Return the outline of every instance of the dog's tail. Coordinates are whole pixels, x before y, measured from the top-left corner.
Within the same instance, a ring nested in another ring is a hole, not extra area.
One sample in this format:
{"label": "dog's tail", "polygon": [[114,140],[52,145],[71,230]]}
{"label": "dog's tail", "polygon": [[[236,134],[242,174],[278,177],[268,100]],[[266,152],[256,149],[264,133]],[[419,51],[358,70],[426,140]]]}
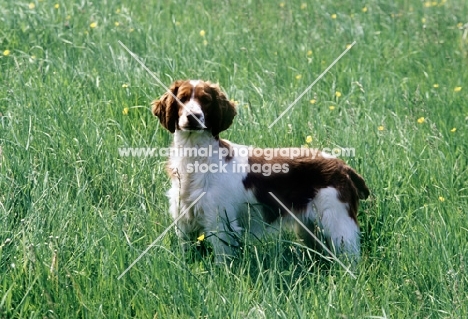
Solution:
{"label": "dog's tail", "polygon": [[370,194],[370,192],[363,178],[355,171],[350,167],[348,169],[348,175],[355,186],[358,192],[358,195],[360,199],[367,199]]}

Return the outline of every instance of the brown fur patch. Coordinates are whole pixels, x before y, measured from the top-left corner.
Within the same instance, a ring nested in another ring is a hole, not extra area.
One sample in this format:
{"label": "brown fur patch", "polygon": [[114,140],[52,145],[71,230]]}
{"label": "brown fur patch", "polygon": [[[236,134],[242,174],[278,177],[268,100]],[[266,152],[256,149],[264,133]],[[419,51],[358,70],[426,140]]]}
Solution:
{"label": "brown fur patch", "polygon": [[233,157],[232,156],[232,148],[230,144],[225,140],[221,139],[219,139],[219,144],[220,148],[224,148],[228,150],[228,154],[225,159],[226,162],[230,162],[231,161]]}
{"label": "brown fur patch", "polygon": [[357,222],[357,211],[360,192],[363,199],[369,195],[369,191],[363,179],[354,170],[339,159],[318,157],[314,159],[307,157],[290,158],[278,157],[268,160],[262,157],[251,156],[248,161],[251,168],[253,164],[265,165],[266,164],[273,164],[288,165],[288,173],[277,173],[266,176],[262,173],[249,172],[243,182],[245,188],[252,190],[259,201],[266,206],[264,209],[264,217],[267,222],[274,222],[278,217],[288,214],[284,210],[268,192],[272,192],[284,204],[289,208],[297,212],[305,211],[307,205],[316,195],[320,189],[328,187],[334,187],[338,192],[340,201],[349,204],[349,214],[351,218]]}
{"label": "brown fur patch", "polygon": [[[209,104],[201,102],[201,104],[204,112],[207,116],[206,122],[206,126],[210,128],[214,137],[218,137],[219,133],[227,129],[231,125],[234,118],[237,114],[237,112],[234,104],[227,99],[226,95],[222,92],[220,88],[217,84],[213,84],[209,82],[204,82],[203,88],[205,92],[210,92],[213,101]],[[204,108],[206,104],[208,107]]]}

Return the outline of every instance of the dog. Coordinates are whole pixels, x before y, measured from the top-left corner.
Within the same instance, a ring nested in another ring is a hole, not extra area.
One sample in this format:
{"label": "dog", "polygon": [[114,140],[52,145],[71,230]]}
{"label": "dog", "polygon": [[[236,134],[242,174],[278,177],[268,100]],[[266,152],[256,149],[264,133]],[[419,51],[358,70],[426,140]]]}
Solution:
{"label": "dog", "polygon": [[[198,80],[177,80],[162,97],[152,102],[152,112],[160,121],[161,125],[174,135],[167,171],[173,184],[168,193],[171,216],[177,220],[176,232],[184,243],[196,242],[201,234],[211,243],[216,261],[222,262],[226,258],[232,258],[239,243],[238,238],[247,232],[255,238],[261,238],[285,225],[292,226],[304,244],[314,249],[321,247],[313,236],[288,214],[292,212],[315,235],[318,228],[328,248],[336,254],[360,258],[360,232],[357,219],[359,199],[366,199],[369,195],[369,190],[363,178],[341,160],[319,151],[302,148],[286,148],[264,149],[235,144],[219,138],[219,134],[230,126],[237,113],[234,103],[229,100],[217,84]],[[310,153],[304,155],[305,150]]]}

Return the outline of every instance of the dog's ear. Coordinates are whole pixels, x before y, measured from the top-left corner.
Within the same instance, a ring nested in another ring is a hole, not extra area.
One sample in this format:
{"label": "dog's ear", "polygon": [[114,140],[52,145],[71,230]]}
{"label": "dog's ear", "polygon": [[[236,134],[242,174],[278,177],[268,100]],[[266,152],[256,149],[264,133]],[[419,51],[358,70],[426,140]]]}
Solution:
{"label": "dog's ear", "polygon": [[152,102],[152,113],[159,118],[161,124],[168,130],[172,133],[174,133],[176,128],[176,123],[178,119],[178,102],[174,99],[173,95],[177,95],[178,90],[183,81],[180,80],[173,83],[169,89],[172,93],[167,92],[161,96],[161,98]]}
{"label": "dog's ear", "polygon": [[219,133],[227,129],[232,123],[233,119],[237,113],[234,103],[228,100],[225,94],[221,90],[219,86],[215,84],[209,83],[209,85],[211,92],[213,104],[210,110],[209,118],[213,136],[216,137],[220,134]]}

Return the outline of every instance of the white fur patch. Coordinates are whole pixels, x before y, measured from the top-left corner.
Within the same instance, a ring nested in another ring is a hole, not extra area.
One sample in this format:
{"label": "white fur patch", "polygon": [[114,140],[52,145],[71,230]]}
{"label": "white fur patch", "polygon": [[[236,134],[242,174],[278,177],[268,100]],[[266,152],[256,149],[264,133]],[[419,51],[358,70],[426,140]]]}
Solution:
{"label": "white fur patch", "polygon": [[[190,83],[194,89],[196,87],[200,84],[200,80],[190,80]],[[192,96],[193,98],[193,95]]]}
{"label": "white fur patch", "polygon": [[337,253],[342,253],[352,255],[359,255],[360,251],[359,228],[355,221],[349,216],[348,205],[342,202],[338,199],[338,194],[336,189],[332,187],[329,187],[319,190],[313,201],[317,211],[317,217],[321,224],[324,230],[325,236],[330,238]]}

